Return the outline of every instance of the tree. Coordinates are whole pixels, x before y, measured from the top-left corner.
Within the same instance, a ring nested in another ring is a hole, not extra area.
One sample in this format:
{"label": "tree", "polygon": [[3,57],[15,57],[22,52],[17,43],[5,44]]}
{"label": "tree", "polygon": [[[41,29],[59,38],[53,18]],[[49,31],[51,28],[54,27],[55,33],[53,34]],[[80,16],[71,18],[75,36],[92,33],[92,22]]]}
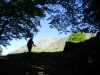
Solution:
{"label": "tree", "polygon": [[0,45],[0,56],[3,54],[1,54],[3,50],[3,49]]}
{"label": "tree", "polygon": [[55,16],[55,14],[50,17],[49,19],[51,19],[51,23],[50,21],[51,26],[49,27],[54,28],[55,28],[62,33],[64,32],[66,34],[69,32],[73,32],[77,30],[87,32],[96,32],[100,31],[100,25],[99,27],[100,23],[100,13],[99,15],[100,11],[100,0],[59,0],[58,3],[60,12],[58,12]]}
{"label": "tree", "polygon": [[77,42],[82,42],[86,40],[86,34],[83,32],[81,32],[77,31],[79,32],[73,32],[70,36],[69,35],[68,42],[79,43]]}
{"label": "tree", "polygon": [[84,17],[83,21],[84,19],[84,22],[86,22],[90,24],[96,26],[94,27],[98,29],[99,32],[100,30],[100,0],[85,0],[84,3],[83,7],[84,5],[85,7],[83,11]]}
{"label": "tree", "polygon": [[60,9],[58,10],[62,10],[61,9],[63,10],[51,16],[49,19],[51,19],[51,23],[50,21],[51,26],[49,27],[54,28],[56,28],[59,32],[60,30],[60,33],[64,32],[66,35],[68,32],[72,32],[78,30],[82,30],[86,28],[86,23],[85,25],[82,21],[83,14],[82,13],[82,6],[81,8],[82,4],[81,0],[66,0],[68,1],[64,0],[63,1],[61,0],[58,2],[58,5],[61,5],[59,7]]}
{"label": "tree", "polygon": [[[20,39],[24,38],[26,39],[31,37],[38,32],[39,32],[39,27],[41,27],[40,20],[46,16],[45,12],[46,12],[51,15],[51,17],[47,19],[49,19],[51,20],[50,25],[51,28],[56,28],[60,33],[65,32],[65,34],[69,32],[73,32],[77,30],[82,31],[89,32],[94,31],[92,32],[96,32],[100,30],[99,23],[100,25],[99,17],[100,19],[98,12],[99,14],[99,6],[100,4],[95,5],[93,4],[100,3],[99,0],[65,0],[1,0],[0,5],[0,44],[4,46],[5,46],[9,45],[9,41],[10,41],[14,39]],[[89,15],[92,15],[91,13],[95,13],[93,15],[92,17]],[[93,10],[90,10],[92,6]],[[95,18],[95,14],[96,16],[98,18]],[[86,17],[90,17],[90,19],[89,18]],[[95,19],[92,18],[94,17]],[[90,21],[94,21],[92,22]],[[97,23],[94,23],[95,22]]]}
{"label": "tree", "polygon": [[52,4],[56,1],[54,0],[49,0],[51,1],[45,0],[1,0],[0,5],[0,45],[6,46],[11,44],[9,42],[14,39],[20,39],[24,38],[26,39],[31,37],[35,35],[33,34],[35,34],[40,30],[37,28],[41,27],[40,22],[40,18],[41,20],[44,16],[45,18],[45,11],[49,11],[50,13],[50,11],[46,6],[45,4]]}

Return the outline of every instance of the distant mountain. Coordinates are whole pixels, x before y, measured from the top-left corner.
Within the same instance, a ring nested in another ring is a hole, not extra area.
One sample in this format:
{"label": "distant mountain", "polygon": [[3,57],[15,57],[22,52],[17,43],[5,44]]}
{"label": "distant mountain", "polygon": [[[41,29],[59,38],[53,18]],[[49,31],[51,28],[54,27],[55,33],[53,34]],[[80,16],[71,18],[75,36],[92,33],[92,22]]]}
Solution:
{"label": "distant mountain", "polygon": [[86,38],[89,39],[92,37],[94,37],[98,34],[94,33],[86,33]]}
{"label": "distant mountain", "polygon": [[[63,49],[65,45],[66,40],[67,42],[68,37],[59,38],[55,37],[51,37],[47,38],[40,40],[36,42],[35,43],[36,47],[33,47],[32,51],[33,50],[35,49],[36,51],[43,50],[41,51],[46,50],[50,50],[58,48],[62,48]],[[18,49],[11,52],[8,54],[21,53],[29,51],[27,50],[27,46],[25,45],[20,48],[18,48]],[[92,37],[95,37],[96,35],[96,33],[91,34],[93,33],[86,33],[86,38],[88,39]]]}
{"label": "distant mountain", "polygon": [[[66,36],[65,38],[60,38],[52,37],[48,37],[50,38],[46,38],[38,41],[34,43],[36,45],[35,50],[38,50],[36,51],[41,50],[49,50],[57,48],[61,47],[59,48],[64,47],[64,44],[67,39],[66,40]],[[27,50],[27,46],[25,45],[20,48],[18,48],[18,49],[11,52],[8,54],[21,53],[29,51]],[[34,50],[34,46],[33,49],[31,50]],[[59,42],[62,41],[61,43]]]}
{"label": "distant mountain", "polygon": [[48,37],[50,38],[46,38],[35,43],[37,46],[36,45],[36,50],[39,50],[52,49],[56,47],[51,47],[52,43],[53,44],[61,38],[52,37]]}

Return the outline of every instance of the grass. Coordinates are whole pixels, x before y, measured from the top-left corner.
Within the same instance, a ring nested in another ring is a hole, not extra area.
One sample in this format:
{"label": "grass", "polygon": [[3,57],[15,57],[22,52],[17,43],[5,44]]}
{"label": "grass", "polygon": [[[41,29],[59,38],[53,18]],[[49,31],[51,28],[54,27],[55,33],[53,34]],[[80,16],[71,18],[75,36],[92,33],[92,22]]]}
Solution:
{"label": "grass", "polygon": [[65,53],[61,52],[63,51],[55,52],[32,52],[32,57],[31,59],[27,59],[27,53],[13,54],[12,54],[5,56],[1,56],[0,59],[0,74],[3,75],[100,75],[100,54],[99,50],[95,49],[95,50],[90,49],[84,50],[79,49],[81,50],[76,50]]}
{"label": "grass", "polygon": [[61,48],[56,48],[54,49],[50,50],[52,49],[48,50],[44,49],[46,50],[32,50],[32,52],[38,52],[36,53],[47,52],[59,52],[64,50]]}

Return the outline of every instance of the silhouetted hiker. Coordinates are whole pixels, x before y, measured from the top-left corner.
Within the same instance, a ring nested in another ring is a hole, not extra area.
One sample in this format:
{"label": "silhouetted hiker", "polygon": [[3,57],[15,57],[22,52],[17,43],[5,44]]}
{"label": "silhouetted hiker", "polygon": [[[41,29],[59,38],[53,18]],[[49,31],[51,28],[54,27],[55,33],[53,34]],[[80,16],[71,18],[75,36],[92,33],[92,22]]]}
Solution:
{"label": "silhouetted hiker", "polygon": [[32,41],[32,37],[31,40],[30,38],[27,44],[28,52],[28,58],[32,57],[31,56],[31,52],[32,46],[37,46],[33,44],[35,43]]}

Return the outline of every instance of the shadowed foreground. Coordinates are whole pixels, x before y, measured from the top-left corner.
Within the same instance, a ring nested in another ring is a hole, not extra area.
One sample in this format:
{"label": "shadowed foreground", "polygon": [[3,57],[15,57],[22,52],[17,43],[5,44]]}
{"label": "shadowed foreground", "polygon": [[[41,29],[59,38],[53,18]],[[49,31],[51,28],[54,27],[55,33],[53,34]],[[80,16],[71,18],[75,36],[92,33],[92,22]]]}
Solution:
{"label": "shadowed foreground", "polygon": [[0,75],[26,75],[24,74],[29,75],[100,75],[100,61],[99,59],[100,55],[99,50],[94,50],[96,51],[90,50],[79,50],[81,51],[75,50],[77,51],[73,51],[66,53],[59,52],[51,53],[32,53],[32,57],[31,59],[27,59],[26,57],[26,53],[11,55],[0,57]]}

